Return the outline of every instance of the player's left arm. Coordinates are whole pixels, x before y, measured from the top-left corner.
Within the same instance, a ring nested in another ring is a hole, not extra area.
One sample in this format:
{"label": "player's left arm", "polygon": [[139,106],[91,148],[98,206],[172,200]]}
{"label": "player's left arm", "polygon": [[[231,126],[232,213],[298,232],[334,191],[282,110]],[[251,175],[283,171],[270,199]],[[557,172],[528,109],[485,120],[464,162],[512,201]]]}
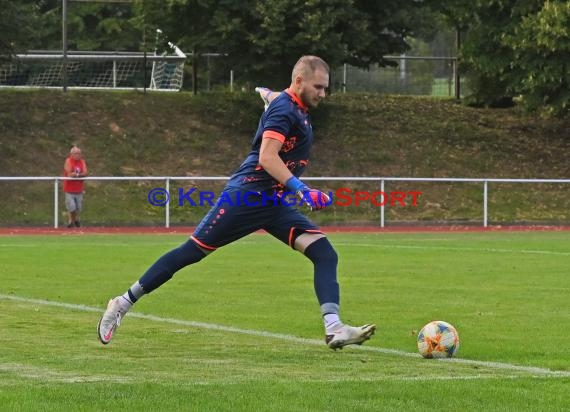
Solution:
{"label": "player's left arm", "polygon": [[264,87],[256,87],[255,90],[259,94],[261,98],[264,103],[264,109],[266,110],[271,102],[277,98],[277,97],[282,93],[278,91],[274,91],[268,88]]}
{"label": "player's left arm", "polygon": [[88,169],[85,161],[83,159],[82,166],[82,174],[81,172],[80,177],[87,177],[88,175]]}

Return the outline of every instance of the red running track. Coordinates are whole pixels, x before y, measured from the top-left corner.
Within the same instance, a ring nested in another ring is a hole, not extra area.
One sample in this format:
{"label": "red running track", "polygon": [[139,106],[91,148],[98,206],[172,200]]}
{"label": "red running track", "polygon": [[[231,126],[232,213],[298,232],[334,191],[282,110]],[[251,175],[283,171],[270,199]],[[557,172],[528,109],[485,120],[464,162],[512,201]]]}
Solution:
{"label": "red running track", "polygon": [[[480,226],[402,226],[382,228],[375,226],[322,226],[321,229],[326,233],[413,233],[454,232],[518,232],[541,231],[570,231],[570,226],[552,226],[538,225],[536,226],[492,226],[487,228]],[[195,227],[174,227],[170,228],[158,227],[96,227],[74,228],[69,229],[65,227],[56,229],[47,227],[9,227],[5,228],[0,228],[0,235],[78,235],[103,234],[191,234]]]}

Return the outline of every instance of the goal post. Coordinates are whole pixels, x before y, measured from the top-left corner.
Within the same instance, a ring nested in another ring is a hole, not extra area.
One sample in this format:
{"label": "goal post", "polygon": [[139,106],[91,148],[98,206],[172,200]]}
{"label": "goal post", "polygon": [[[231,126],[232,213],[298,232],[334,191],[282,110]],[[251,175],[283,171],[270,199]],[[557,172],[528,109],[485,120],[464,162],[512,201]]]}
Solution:
{"label": "goal post", "polygon": [[187,57],[175,44],[169,43],[171,53],[156,55],[139,52],[70,51],[64,56],[62,51],[32,51],[22,54],[17,54],[13,60],[0,65],[0,87],[43,88],[60,88],[64,86],[64,66],[66,75],[67,87],[78,89],[147,89],[162,91],[178,91],[182,88],[184,75],[184,65]]}
{"label": "goal post", "polygon": [[[182,87],[182,77],[178,77],[183,75],[183,66],[182,66],[179,74],[175,72],[179,67],[174,63],[170,62],[167,60],[156,60],[157,55],[155,50],[155,55],[153,57],[149,88],[155,90],[159,90],[163,89],[170,90],[174,84],[175,87],[180,81],[180,86],[178,90]],[[184,62],[187,56],[173,43],[169,41],[168,45],[177,57],[181,58]],[[165,58],[166,52],[161,55]]]}

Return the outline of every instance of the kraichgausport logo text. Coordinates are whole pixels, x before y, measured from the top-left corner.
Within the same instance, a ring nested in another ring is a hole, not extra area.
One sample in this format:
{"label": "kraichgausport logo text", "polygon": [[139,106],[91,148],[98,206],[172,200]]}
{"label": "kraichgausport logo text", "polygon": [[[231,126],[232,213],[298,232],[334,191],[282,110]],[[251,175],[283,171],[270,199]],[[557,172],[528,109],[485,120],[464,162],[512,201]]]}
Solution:
{"label": "kraichgausport logo text", "polygon": [[[189,206],[193,207],[214,206],[256,206],[281,204],[285,206],[314,206],[313,201],[308,194],[298,195],[290,191],[276,192],[234,191],[230,192],[224,191],[218,194],[212,191],[203,191],[196,188],[187,189],[181,188],[170,192],[163,188],[154,188],[149,191],[147,198],[150,204],[154,206],[164,206],[170,202],[174,202],[179,207]],[[339,207],[358,206],[366,203],[370,203],[375,206],[417,206],[418,198],[422,195],[422,191],[392,191],[388,192],[382,191],[369,191],[353,190],[349,188],[340,188],[334,191],[323,192],[330,199],[323,205],[327,206],[334,205]]]}

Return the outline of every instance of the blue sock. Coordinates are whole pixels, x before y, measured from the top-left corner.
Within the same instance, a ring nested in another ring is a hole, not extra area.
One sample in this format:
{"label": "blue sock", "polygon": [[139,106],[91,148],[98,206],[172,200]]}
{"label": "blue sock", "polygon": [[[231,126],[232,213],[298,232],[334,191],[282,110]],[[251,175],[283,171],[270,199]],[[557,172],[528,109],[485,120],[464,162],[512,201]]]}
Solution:
{"label": "blue sock", "polygon": [[[142,289],[143,294],[147,294],[159,287],[166,282],[171,279],[176,272],[184,267],[197,262],[204,258],[206,255],[192,240],[188,240],[177,248],[172,250],[161,257],[148,269],[138,282]],[[135,291],[132,287],[129,291],[129,296],[135,297],[135,302],[139,297],[140,291]]]}
{"label": "blue sock", "polygon": [[311,244],[306,248],[304,254],[314,263],[314,287],[320,305],[327,304],[334,304],[338,307],[340,298],[339,285],[337,281],[337,270],[338,256],[327,238],[325,237],[317,240]]}

